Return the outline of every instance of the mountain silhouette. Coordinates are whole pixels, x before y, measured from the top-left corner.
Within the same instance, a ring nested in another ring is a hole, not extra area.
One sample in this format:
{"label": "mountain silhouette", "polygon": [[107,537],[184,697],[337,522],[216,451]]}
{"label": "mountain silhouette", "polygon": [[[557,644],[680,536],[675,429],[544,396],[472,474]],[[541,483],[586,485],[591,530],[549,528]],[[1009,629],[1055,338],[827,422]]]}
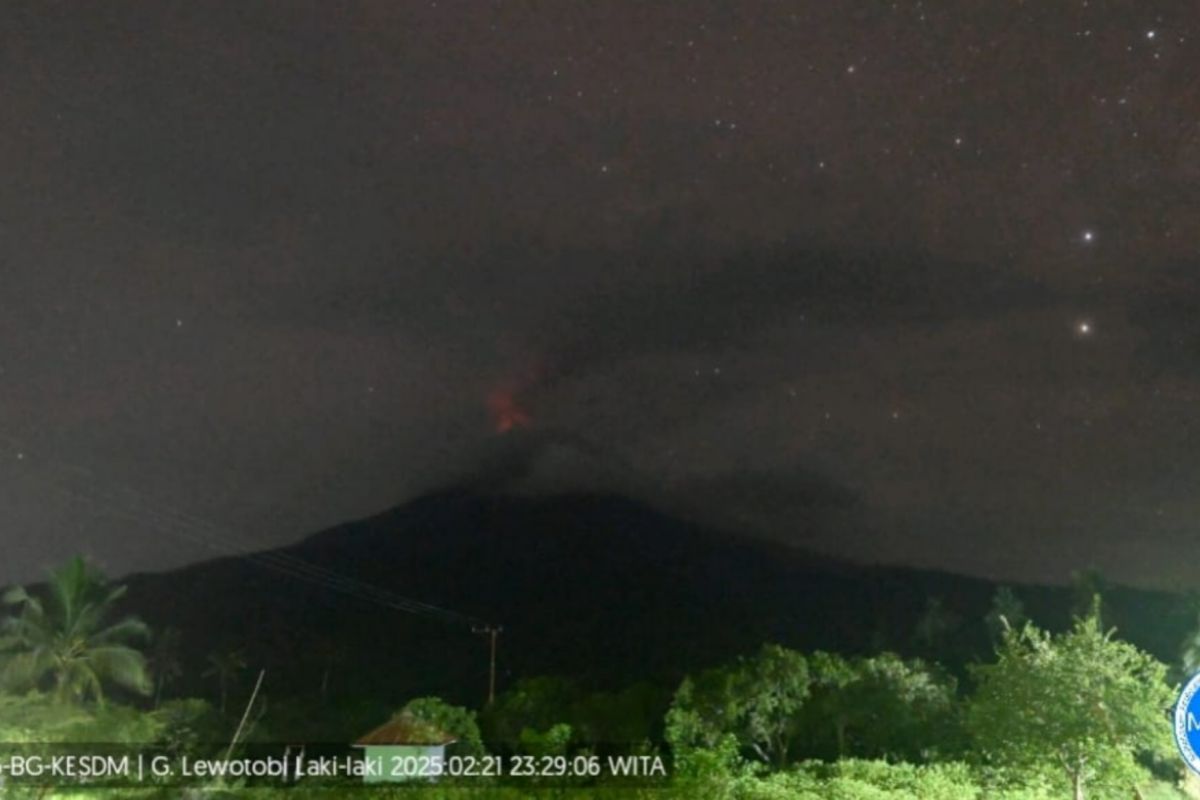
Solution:
{"label": "mountain silhouette", "polygon": [[[644,679],[672,687],[683,674],[747,653],[768,640],[799,648],[864,653],[884,647],[912,652],[913,630],[930,597],[938,598],[960,623],[936,656],[951,665],[986,655],[990,647],[982,621],[996,586],[988,581],[931,571],[851,563],[688,523],[622,496],[586,494],[526,496],[479,492],[477,487],[433,493],[378,515],[325,530],[295,544],[251,558],[227,557],[164,573],[130,575],[127,604],[157,629],[170,625],[182,630],[186,663],[199,664],[209,652],[240,649],[253,667],[265,667],[276,690],[310,692],[317,684],[331,648],[339,651],[339,673],[352,677],[355,689],[395,705],[412,696],[431,693],[478,706],[486,689],[487,645],[472,629],[476,620],[504,626],[499,642],[499,688],[523,676],[565,674],[591,686],[614,688]],[[1052,627],[1066,624],[1070,597],[1066,588],[1016,587],[1033,618]],[[1165,619],[1173,607],[1170,595],[1115,589],[1112,614],[1125,619]],[[1168,628],[1133,624],[1131,639],[1164,654],[1175,645]],[[360,584],[343,584],[343,577],[419,602],[412,613],[372,601]]]}

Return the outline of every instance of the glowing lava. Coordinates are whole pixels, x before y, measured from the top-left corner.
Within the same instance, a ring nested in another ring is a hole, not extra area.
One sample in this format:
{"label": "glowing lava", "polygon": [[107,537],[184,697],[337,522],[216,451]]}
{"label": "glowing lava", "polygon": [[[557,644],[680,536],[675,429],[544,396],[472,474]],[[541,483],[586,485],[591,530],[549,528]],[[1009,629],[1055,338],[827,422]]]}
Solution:
{"label": "glowing lava", "polygon": [[497,434],[502,434],[514,429],[528,426],[533,422],[530,414],[522,408],[517,397],[517,389],[512,385],[503,385],[494,389],[487,395],[486,402],[487,408],[491,416],[493,428]]}

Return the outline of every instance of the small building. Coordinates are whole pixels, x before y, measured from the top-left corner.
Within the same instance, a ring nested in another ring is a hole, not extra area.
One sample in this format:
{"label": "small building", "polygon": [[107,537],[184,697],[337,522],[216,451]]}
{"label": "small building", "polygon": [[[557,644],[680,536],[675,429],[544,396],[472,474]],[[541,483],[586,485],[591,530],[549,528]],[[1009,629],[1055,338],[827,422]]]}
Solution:
{"label": "small building", "polygon": [[363,779],[365,783],[387,783],[437,780],[438,764],[444,764],[445,748],[456,741],[454,737],[423,720],[418,719],[408,712],[402,712],[386,723],[368,733],[355,742],[355,746],[363,749],[364,761],[374,767],[364,771]]}

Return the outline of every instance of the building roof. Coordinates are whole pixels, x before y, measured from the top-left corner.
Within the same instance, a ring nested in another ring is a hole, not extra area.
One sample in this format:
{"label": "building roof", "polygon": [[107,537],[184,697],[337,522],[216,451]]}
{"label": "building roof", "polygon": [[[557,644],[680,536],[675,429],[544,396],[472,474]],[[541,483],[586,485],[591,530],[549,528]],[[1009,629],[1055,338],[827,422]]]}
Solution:
{"label": "building roof", "polygon": [[361,746],[410,745],[425,746],[446,745],[456,741],[455,737],[427,722],[416,718],[410,712],[404,712],[395,716],[391,720],[360,738],[354,745]]}

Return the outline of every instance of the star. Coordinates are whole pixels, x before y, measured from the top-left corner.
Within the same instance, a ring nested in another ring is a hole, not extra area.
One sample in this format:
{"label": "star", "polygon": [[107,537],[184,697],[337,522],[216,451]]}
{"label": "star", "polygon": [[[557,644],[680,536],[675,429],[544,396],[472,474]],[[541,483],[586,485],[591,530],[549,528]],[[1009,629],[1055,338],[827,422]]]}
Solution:
{"label": "star", "polygon": [[1090,230],[1085,230],[1081,236],[1082,241],[1086,243],[1092,243],[1095,239],[1095,235],[1094,231]]}
{"label": "star", "polygon": [[1091,335],[1093,331],[1093,325],[1088,321],[1081,321],[1076,324],[1076,330],[1079,335],[1085,337]]}

